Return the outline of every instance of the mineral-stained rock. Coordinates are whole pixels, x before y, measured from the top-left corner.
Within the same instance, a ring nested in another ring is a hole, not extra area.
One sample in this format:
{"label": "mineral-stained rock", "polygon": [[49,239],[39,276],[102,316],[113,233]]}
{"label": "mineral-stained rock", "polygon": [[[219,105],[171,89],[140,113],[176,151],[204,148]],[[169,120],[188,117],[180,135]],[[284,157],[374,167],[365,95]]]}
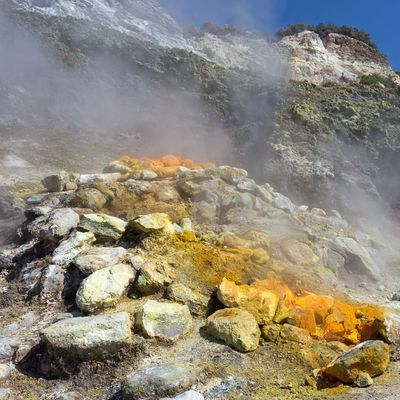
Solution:
{"label": "mineral-stained rock", "polygon": [[196,375],[192,367],[173,364],[165,364],[161,365],[154,365],[140,369],[127,376],[122,384],[122,394],[124,400],[155,399],[161,396],[174,395],[183,391],[191,387],[196,382]]}
{"label": "mineral-stained rock", "polygon": [[79,189],[76,193],[71,203],[75,206],[90,209],[96,212],[101,210],[107,203],[107,199],[105,195],[96,188],[86,188],[82,189]]}
{"label": "mineral-stained rock", "polygon": [[158,231],[172,232],[173,230],[171,221],[168,214],[162,213],[154,213],[152,214],[142,215],[133,220],[129,224],[129,229],[133,231],[147,233],[151,232]]}
{"label": "mineral-stained rock", "polygon": [[311,342],[311,338],[308,332],[305,330],[292,325],[286,324],[284,324],[281,329],[280,332],[280,337],[285,340],[297,342],[302,343],[306,343]]}
{"label": "mineral-stained rock", "polygon": [[124,312],[119,313],[86,317],[69,318],[58,322],[44,329],[40,332],[40,336],[43,343],[47,344],[49,352],[56,357],[66,357],[70,359],[82,360],[101,359],[116,355],[122,350],[131,346],[132,342],[131,323],[129,314]]}
{"label": "mineral-stained rock", "polygon": [[140,273],[135,285],[137,290],[143,295],[149,295],[154,294],[159,292],[172,282],[171,275],[173,275],[173,269],[167,265],[159,265],[152,263],[147,263],[141,268]]}
{"label": "mineral-stained rock", "polygon": [[92,247],[87,250],[79,254],[73,261],[74,265],[85,275],[89,275],[95,271],[121,263],[121,262],[128,252],[124,248],[120,247]]}
{"label": "mineral-stained rock", "polygon": [[56,209],[35,219],[35,220],[28,224],[27,231],[32,238],[41,240],[58,241],[67,235],[79,225],[79,216],[76,212],[69,208],[62,208],[60,209]]}
{"label": "mineral-stained rock", "polygon": [[52,263],[58,265],[62,266],[66,266],[71,263],[76,256],[90,247],[96,239],[93,233],[89,232],[85,232],[73,231],[71,235],[65,240],[54,250],[53,254]]}
{"label": "mineral-stained rock", "polygon": [[68,179],[68,174],[64,172],[55,175],[51,175],[44,178],[42,181],[43,186],[50,192],[59,192],[63,190],[64,186]]}
{"label": "mineral-stained rock", "polygon": [[76,295],[76,302],[81,311],[88,312],[92,312],[98,309],[115,306],[120,299],[127,291],[130,285],[134,280],[137,272],[130,266],[126,264],[119,264],[114,266],[96,271],[83,280]]}
{"label": "mineral-stained rock", "polygon": [[295,210],[295,206],[289,198],[279,193],[273,193],[272,202],[272,203],[275,207],[288,212],[292,212]]}
{"label": "mineral-stained rock", "polygon": [[225,306],[233,308],[240,308],[249,312],[254,316],[259,324],[267,324],[271,322],[276,312],[279,300],[278,296],[272,291],[259,286],[238,285],[224,278],[218,289],[218,298]]}
{"label": "mineral-stained rock", "polygon": [[281,326],[279,325],[266,325],[262,327],[261,334],[263,339],[268,342],[276,342],[278,339],[280,334]]}
{"label": "mineral-stained rock", "polygon": [[167,296],[170,300],[186,304],[191,312],[198,315],[204,313],[207,307],[208,301],[209,299],[205,296],[199,293],[197,293],[182,284],[176,282],[170,285],[167,290]]}
{"label": "mineral-stained rock", "polygon": [[210,316],[207,320],[206,330],[208,334],[227,343],[228,345],[241,352],[246,352],[255,350],[258,346],[261,333],[256,320],[253,315],[247,311],[236,308],[228,308],[226,309],[219,310]]}
{"label": "mineral-stained rock", "polygon": [[324,370],[325,375],[335,378],[344,383],[354,383],[359,375],[361,373],[365,373],[372,377],[382,374],[388,368],[390,356],[389,351],[389,345],[388,345],[382,341],[374,340],[363,342],[352,349],[343,353],[331,362]]}
{"label": "mineral-stained rock", "polygon": [[97,238],[107,240],[112,240],[114,241],[120,239],[125,231],[127,224],[126,222],[118,218],[105,214],[85,214],[81,216],[81,220],[79,226],[80,228],[88,231],[93,233]]}
{"label": "mineral-stained rock", "polygon": [[354,382],[355,385],[359,387],[367,387],[372,385],[373,383],[373,381],[369,374],[364,372],[360,372],[357,376]]}
{"label": "mineral-stained rock", "polygon": [[169,340],[173,340],[177,339],[190,331],[192,327],[192,319],[188,306],[175,303],[165,303],[152,300],[148,300],[137,314],[136,321],[138,327],[147,337],[155,337]]}

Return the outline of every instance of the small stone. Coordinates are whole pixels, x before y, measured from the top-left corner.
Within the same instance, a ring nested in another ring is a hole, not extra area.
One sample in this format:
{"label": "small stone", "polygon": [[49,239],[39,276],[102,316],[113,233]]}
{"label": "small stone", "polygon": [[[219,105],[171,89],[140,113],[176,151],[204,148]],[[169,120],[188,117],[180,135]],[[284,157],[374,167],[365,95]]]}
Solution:
{"label": "small stone", "polygon": [[209,335],[217,339],[222,340],[237,351],[243,352],[247,352],[256,350],[258,346],[261,333],[256,320],[253,315],[246,311],[236,308],[228,308],[226,309],[219,310],[207,318],[206,330]]}
{"label": "small stone", "polygon": [[272,202],[273,206],[284,211],[291,213],[295,210],[295,206],[289,198],[279,193],[273,193],[273,197]]}
{"label": "small stone", "polygon": [[170,300],[186,304],[189,308],[190,312],[194,314],[199,315],[205,312],[209,300],[207,297],[195,292],[182,284],[178,283],[173,283],[168,287],[167,292],[167,296]]}
{"label": "small stone", "polygon": [[10,376],[12,371],[12,367],[10,365],[6,364],[0,364],[0,380],[2,379],[6,379]]}
{"label": "small stone", "polygon": [[392,301],[400,301],[400,292],[393,294],[392,299]]}
{"label": "small stone", "polygon": [[107,240],[118,240],[121,238],[125,231],[127,224],[126,222],[118,218],[110,216],[106,214],[85,214],[81,216],[81,220],[79,226],[80,228],[93,233],[97,238]]}
{"label": "small stone", "polygon": [[280,334],[281,326],[279,325],[264,325],[261,330],[262,338],[267,342],[277,342],[278,339]]}
{"label": "small stone", "polygon": [[76,294],[76,303],[80,310],[87,312],[92,312],[99,309],[115,306],[121,298],[128,291],[130,284],[135,280],[136,272],[131,266],[124,264],[120,264],[108,268],[104,268],[100,270],[93,272],[90,276],[83,280]]}
{"label": "small stone", "polygon": [[140,271],[143,266],[144,266],[145,262],[143,258],[141,256],[129,253],[126,261],[131,264],[133,268],[137,271]]}
{"label": "small stone", "polygon": [[96,239],[92,232],[85,232],[73,231],[69,238],[61,242],[59,246],[54,250],[52,260],[52,264],[63,266],[67,266],[82,252],[88,249],[93,243]]}
{"label": "small stone", "polygon": [[129,227],[131,231],[137,232],[141,232],[148,233],[158,231],[172,232],[173,230],[171,221],[168,214],[162,213],[154,213],[152,214],[142,215],[131,221],[130,220]]}
{"label": "small stone", "polygon": [[46,189],[50,192],[61,192],[68,178],[68,174],[64,172],[59,173],[61,174],[47,176],[41,182]]}
{"label": "small stone", "polygon": [[8,388],[0,388],[0,400],[11,400],[11,390]]}
{"label": "small stone", "polygon": [[323,209],[317,208],[312,208],[311,211],[314,215],[322,217],[326,217],[327,215],[327,214]]}
{"label": "small stone", "polygon": [[40,334],[43,343],[49,345],[48,350],[56,357],[65,357],[80,360],[104,359],[117,354],[122,350],[130,347],[132,343],[131,322],[129,314],[125,312],[120,313],[83,317],[71,318],[59,321],[42,330]]}
{"label": "small stone", "polygon": [[154,337],[169,340],[175,340],[189,332],[192,327],[192,319],[188,306],[175,303],[160,302],[153,300],[148,300],[137,314],[136,319],[136,323],[140,331],[145,335],[150,338]]}
{"label": "small stone", "polygon": [[175,397],[171,398],[163,398],[159,400],[204,400],[204,396],[200,393],[193,390],[189,390]]}
{"label": "small stone", "polygon": [[367,373],[371,377],[377,376],[385,372],[388,367],[390,357],[388,345],[382,341],[376,340],[368,340],[370,341],[363,342],[351,349],[341,354],[326,367],[324,373],[329,376],[333,377],[344,383],[354,383],[357,377],[361,373]]}
{"label": "small stone", "polygon": [[286,324],[284,324],[281,329],[280,333],[280,337],[285,340],[290,341],[292,341],[300,343],[308,343],[312,341],[312,340],[308,332],[305,330],[292,325]]}
{"label": "small stone", "polygon": [[67,182],[64,187],[64,190],[67,191],[76,191],[78,189],[78,185],[74,182]]}
{"label": "small stone", "polygon": [[357,376],[354,382],[355,385],[361,388],[368,387],[372,385],[373,383],[373,381],[371,377],[368,373],[362,372],[360,372]]}
{"label": "small stone", "polygon": [[55,399],[56,400],[78,400],[82,399],[82,394],[81,394],[77,392],[68,392],[57,396]]}
{"label": "small stone", "polygon": [[143,170],[140,177],[142,180],[146,180],[150,181],[158,178],[158,177],[157,173],[151,170]]}
{"label": "small stone", "polygon": [[166,364],[162,365],[154,365],[137,370],[126,377],[122,384],[122,395],[124,400],[153,399],[168,395],[174,395],[182,391],[191,387],[196,382],[196,374],[192,367],[173,364]]}
{"label": "small stone", "polygon": [[173,270],[167,265],[159,265],[152,263],[146,263],[141,269],[135,286],[138,291],[143,295],[149,295],[157,293],[163,290],[166,286],[172,282],[171,275],[173,275]]}
{"label": "small stone", "polygon": [[107,204],[107,199],[105,195],[96,188],[85,188],[83,189],[79,189],[75,194],[75,196],[71,202],[71,204],[77,207],[85,208],[90,209],[94,211],[99,211]]}
{"label": "small stone", "polygon": [[288,261],[296,265],[301,265],[305,266],[316,265],[319,261],[319,256],[315,255],[311,248],[305,243],[295,240],[286,240],[281,243],[281,248],[284,255]]}
{"label": "small stone", "polygon": [[92,247],[87,250],[79,254],[73,261],[74,265],[85,275],[89,275],[94,272],[100,270],[104,268],[113,266],[121,263],[126,255],[127,254],[127,250],[121,247]]}

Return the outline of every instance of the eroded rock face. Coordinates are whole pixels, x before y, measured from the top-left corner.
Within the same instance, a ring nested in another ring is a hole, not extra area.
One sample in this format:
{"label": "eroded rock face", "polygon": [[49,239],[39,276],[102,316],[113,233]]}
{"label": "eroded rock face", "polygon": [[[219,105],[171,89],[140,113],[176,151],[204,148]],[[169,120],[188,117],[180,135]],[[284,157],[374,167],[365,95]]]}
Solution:
{"label": "eroded rock face", "polygon": [[175,303],[164,303],[152,300],[148,300],[143,306],[136,316],[136,324],[138,327],[146,336],[159,338],[167,340],[175,340],[189,332],[192,327],[192,319],[188,306]]}
{"label": "eroded rock face", "polygon": [[334,360],[324,369],[324,373],[328,376],[335,378],[345,383],[353,383],[360,378],[359,374],[363,373],[367,374],[371,377],[375,377],[385,372],[388,367],[390,358],[388,345],[381,341],[366,341],[347,351],[342,354]]}
{"label": "eroded rock face", "polygon": [[173,364],[155,365],[140,369],[127,376],[122,384],[122,394],[124,400],[151,399],[158,398],[162,396],[173,395],[189,388],[195,383],[196,375],[192,367]]}
{"label": "eroded rock face", "polygon": [[129,314],[124,312],[112,314],[86,317],[69,318],[58,322],[42,330],[40,334],[42,342],[48,345],[48,352],[57,357],[66,357],[80,361],[84,360],[101,359],[114,356],[122,350],[130,347],[132,343],[131,322]]}
{"label": "eroded rock face", "polygon": [[223,340],[225,342],[236,350],[242,352],[254,351],[258,346],[261,333],[256,320],[253,315],[246,311],[236,308],[226,308],[218,311],[211,315],[207,320],[206,330],[209,335],[217,339]]}
{"label": "eroded rock face", "polygon": [[225,306],[233,308],[237,307],[247,311],[253,315],[259,324],[267,324],[271,322],[274,316],[278,306],[279,298],[273,291],[260,287],[254,287],[246,285],[237,285],[233,282],[231,282],[224,278],[218,290],[218,298]]}
{"label": "eroded rock face", "polygon": [[96,271],[83,280],[76,295],[76,302],[81,311],[88,312],[92,312],[98,309],[115,306],[121,298],[128,290],[130,285],[134,280],[137,272],[130,266],[126,264],[119,264],[114,266]]}

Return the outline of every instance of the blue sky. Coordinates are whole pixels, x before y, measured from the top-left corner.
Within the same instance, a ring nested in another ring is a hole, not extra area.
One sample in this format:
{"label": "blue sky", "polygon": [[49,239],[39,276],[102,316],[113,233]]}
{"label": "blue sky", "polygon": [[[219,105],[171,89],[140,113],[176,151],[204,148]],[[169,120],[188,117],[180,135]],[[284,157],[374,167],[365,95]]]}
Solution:
{"label": "blue sky", "polygon": [[234,23],[242,26],[250,30],[263,31],[270,33],[290,23],[305,23],[316,24],[321,22],[355,26],[368,32],[381,51],[388,56],[389,61],[395,70],[400,70],[400,0],[250,0],[160,0],[161,4],[170,11],[179,22],[184,25],[192,24],[199,26],[205,21],[209,21],[221,24],[226,23]]}

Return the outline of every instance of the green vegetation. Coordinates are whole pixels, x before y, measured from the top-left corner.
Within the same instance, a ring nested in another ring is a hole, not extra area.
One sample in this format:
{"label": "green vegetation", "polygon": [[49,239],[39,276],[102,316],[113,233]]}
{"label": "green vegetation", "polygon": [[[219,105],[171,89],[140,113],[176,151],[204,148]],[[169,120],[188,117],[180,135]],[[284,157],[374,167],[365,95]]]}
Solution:
{"label": "green vegetation", "polygon": [[365,75],[360,78],[360,82],[361,84],[370,86],[373,85],[380,83],[384,85],[386,87],[394,87],[395,85],[393,81],[390,78],[374,73],[375,74]]}
{"label": "green vegetation", "polygon": [[357,28],[349,26],[339,26],[332,24],[320,24],[316,25],[300,24],[291,24],[277,31],[276,36],[279,39],[284,38],[283,37],[296,34],[302,32],[306,30],[312,31],[318,34],[322,39],[331,33],[336,33],[340,34],[359,40],[376,49],[375,43],[373,43],[371,38],[369,34],[360,30]]}

